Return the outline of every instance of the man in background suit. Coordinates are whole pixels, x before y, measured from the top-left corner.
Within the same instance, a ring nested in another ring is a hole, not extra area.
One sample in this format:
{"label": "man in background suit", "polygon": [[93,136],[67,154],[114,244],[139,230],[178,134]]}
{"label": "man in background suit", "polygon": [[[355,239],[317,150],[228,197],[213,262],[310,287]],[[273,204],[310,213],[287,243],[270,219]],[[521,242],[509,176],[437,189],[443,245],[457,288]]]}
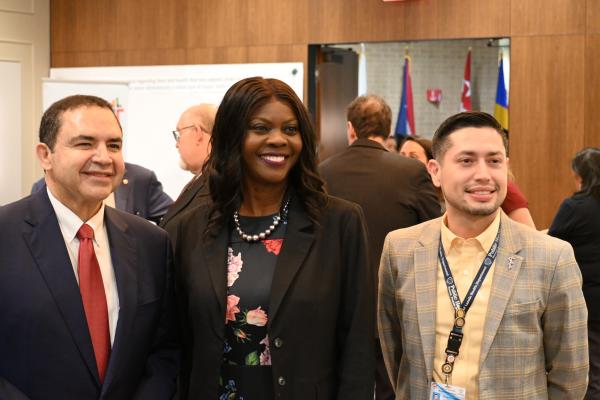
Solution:
{"label": "man in background suit", "polygon": [[[375,282],[384,240],[386,234],[393,230],[418,224],[440,215],[440,205],[431,178],[422,164],[414,160],[402,157],[389,151],[384,147],[391,128],[391,111],[385,100],[377,96],[371,95],[357,97],[347,108],[347,131],[349,146],[346,150],[329,158],[320,165],[320,172],[326,182],[328,193],[358,203],[364,211],[369,236],[370,266]],[[378,339],[377,346],[376,400],[394,399],[381,354]]]}
{"label": "man in background suit", "polygon": [[35,149],[44,170],[47,188],[6,206],[0,212],[0,275],[0,398],[14,400],[59,400],[66,399],[89,400],[172,399],[180,358],[178,345],[172,287],[170,246],[165,231],[129,214],[103,205],[103,201],[121,181],[124,169],[122,154],[122,131],[109,103],[97,97],[76,95],[65,98],[53,104],[43,115],[40,127],[40,142]]}
{"label": "man in background suit", "polygon": [[207,181],[202,174],[203,165],[210,152],[210,137],[214,123],[217,107],[211,104],[200,104],[188,108],[181,116],[173,133],[180,156],[180,164],[181,168],[190,172],[194,175],[192,179],[184,188],[179,196],[162,219],[159,225],[169,232],[173,245],[175,245],[177,220],[187,211],[194,208],[210,199]]}
{"label": "man in background suit", "polygon": [[[173,201],[163,190],[162,185],[153,171],[138,165],[129,163],[125,163],[125,170],[123,178],[115,190],[104,202],[108,205],[141,217],[154,222],[157,224],[166,213]],[[34,193],[46,187],[44,177],[33,184],[31,193]]]}
{"label": "man in background suit", "polygon": [[508,166],[506,137],[497,121],[487,113],[465,112],[450,117],[438,128],[433,139],[433,159],[427,164],[435,184],[440,185],[446,201],[446,212],[443,217],[412,227],[392,232],[386,237],[380,266],[378,319],[384,357],[397,399],[430,399],[452,390],[460,399],[581,399],[586,392],[588,365],[586,328],[587,312],[581,288],[581,276],[570,245],[511,220],[499,209],[506,195]]}

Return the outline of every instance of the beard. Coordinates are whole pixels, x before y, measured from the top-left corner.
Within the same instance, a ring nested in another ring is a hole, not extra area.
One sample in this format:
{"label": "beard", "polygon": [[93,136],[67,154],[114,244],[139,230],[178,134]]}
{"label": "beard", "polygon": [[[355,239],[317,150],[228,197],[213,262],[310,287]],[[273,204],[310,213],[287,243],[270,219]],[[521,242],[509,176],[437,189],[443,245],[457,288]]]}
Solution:
{"label": "beard", "polygon": [[473,204],[463,199],[458,200],[460,201],[455,201],[451,198],[445,196],[445,202],[453,208],[462,212],[469,215],[478,216],[488,216],[494,214],[501,206],[506,196],[506,193],[502,194],[500,191],[500,187],[496,186],[495,190],[497,195],[495,200],[491,203],[478,203]]}

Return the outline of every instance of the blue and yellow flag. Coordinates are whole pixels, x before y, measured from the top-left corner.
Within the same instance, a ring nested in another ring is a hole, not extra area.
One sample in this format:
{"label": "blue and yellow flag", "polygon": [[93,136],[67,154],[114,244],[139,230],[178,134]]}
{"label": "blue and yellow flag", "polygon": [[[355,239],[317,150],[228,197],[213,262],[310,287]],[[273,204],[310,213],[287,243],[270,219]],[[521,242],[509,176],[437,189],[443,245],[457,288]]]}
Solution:
{"label": "blue and yellow flag", "polygon": [[496,118],[503,128],[508,130],[509,120],[509,115],[508,96],[505,83],[504,77],[503,58],[500,59],[498,77],[496,98],[494,112],[494,117]]}

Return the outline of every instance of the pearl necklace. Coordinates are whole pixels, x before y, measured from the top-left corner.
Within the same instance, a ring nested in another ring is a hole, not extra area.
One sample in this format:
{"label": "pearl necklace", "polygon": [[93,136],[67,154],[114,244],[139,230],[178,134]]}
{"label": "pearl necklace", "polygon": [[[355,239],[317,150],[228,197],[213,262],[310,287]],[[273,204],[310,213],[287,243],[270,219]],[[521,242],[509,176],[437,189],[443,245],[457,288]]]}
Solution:
{"label": "pearl necklace", "polygon": [[255,241],[263,240],[274,232],[280,222],[287,219],[288,207],[290,199],[288,198],[279,213],[275,216],[272,224],[264,231],[258,234],[250,235],[246,234],[241,228],[239,220],[239,210],[234,212],[233,217],[236,229],[238,233],[242,239],[248,242],[257,242]]}

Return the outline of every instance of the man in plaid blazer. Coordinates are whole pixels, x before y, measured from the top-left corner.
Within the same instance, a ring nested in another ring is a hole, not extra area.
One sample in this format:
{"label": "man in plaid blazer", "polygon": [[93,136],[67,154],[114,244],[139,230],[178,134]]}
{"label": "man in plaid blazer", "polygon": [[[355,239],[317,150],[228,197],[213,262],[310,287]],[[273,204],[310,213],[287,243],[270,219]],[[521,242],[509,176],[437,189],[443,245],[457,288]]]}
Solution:
{"label": "man in plaid blazer", "polygon": [[[466,112],[450,117],[436,131],[433,142],[435,160],[430,161],[428,168],[436,185],[441,187],[446,201],[446,213],[443,217],[390,233],[386,239],[380,263],[378,321],[385,362],[397,399],[432,399],[432,389],[449,384],[466,390],[465,399],[582,399],[587,389],[588,357],[586,325],[587,312],[581,289],[581,276],[570,245],[510,220],[499,208],[506,194],[507,170],[508,166],[506,136],[491,115],[479,112]],[[498,244],[487,276],[480,285],[469,286],[474,280],[467,264],[474,264],[477,273]],[[462,343],[456,356],[448,340],[450,330],[460,332]],[[474,286],[479,289],[463,320],[459,321],[460,311]],[[473,259],[466,257],[464,247],[482,247]],[[453,302],[449,287],[455,282],[460,303]],[[440,260],[444,257],[451,272],[450,279],[442,271]],[[490,243],[496,236],[498,241],[484,249],[479,243]]]}

